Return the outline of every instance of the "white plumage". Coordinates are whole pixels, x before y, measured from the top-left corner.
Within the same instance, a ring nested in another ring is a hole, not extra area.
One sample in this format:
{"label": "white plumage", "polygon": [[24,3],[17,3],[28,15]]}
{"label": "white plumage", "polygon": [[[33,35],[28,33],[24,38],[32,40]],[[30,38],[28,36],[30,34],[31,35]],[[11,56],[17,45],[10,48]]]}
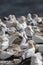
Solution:
{"label": "white plumage", "polygon": [[39,59],[40,55],[38,57],[37,53],[33,55],[31,59],[31,65],[42,65],[42,60]]}

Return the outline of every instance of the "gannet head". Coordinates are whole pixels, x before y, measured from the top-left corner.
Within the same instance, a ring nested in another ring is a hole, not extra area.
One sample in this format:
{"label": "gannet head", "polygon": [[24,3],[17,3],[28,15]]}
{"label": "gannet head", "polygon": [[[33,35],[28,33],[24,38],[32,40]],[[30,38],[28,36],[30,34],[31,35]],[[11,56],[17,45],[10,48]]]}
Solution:
{"label": "gannet head", "polygon": [[31,25],[29,25],[28,28],[31,29],[32,29]]}
{"label": "gannet head", "polygon": [[14,27],[18,26],[17,25],[17,22],[16,21],[11,25]]}
{"label": "gannet head", "polygon": [[17,31],[14,35],[14,37],[18,38],[20,35],[22,38],[22,35],[18,32]]}
{"label": "gannet head", "polygon": [[29,42],[28,40],[28,44],[32,49],[34,46],[34,42],[35,41],[31,40]]}
{"label": "gannet head", "polygon": [[30,14],[29,12],[28,17],[31,17],[31,13]]}
{"label": "gannet head", "polygon": [[33,14],[34,16],[34,18],[38,18],[38,15],[37,14]]}
{"label": "gannet head", "polygon": [[26,17],[25,16],[21,16],[19,21],[20,23],[24,23],[26,19]]}
{"label": "gannet head", "polygon": [[22,49],[20,45],[15,44],[14,46],[14,50],[17,51],[22,51]]}

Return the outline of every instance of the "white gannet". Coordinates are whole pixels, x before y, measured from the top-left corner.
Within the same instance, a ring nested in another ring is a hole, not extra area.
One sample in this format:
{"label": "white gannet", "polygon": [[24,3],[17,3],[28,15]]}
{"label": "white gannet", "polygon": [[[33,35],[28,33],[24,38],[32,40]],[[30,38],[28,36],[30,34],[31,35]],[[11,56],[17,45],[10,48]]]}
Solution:
{"label": "white gannet", "polygon": [[7,27],[11,27],[14,22],[16,21],[16,17],[13,15],[9,15],[8,20],[6,20],[6,25]]}
{"label": "white gannet", "polygon": [[31,65],[42,65],[42,60],[40,60],[38,55],[36,54],[34,54],[31,58]]}
{"label": "white gannet", "polygon": [[33,31],[37,34],[38,32],[40,35],[40,31],[39,27],[35,26],[32,26]]}
{"label": "white gannet", "polygon": [[10,44],[12,44],[15,40],[18,41],[15,39],[20,38],[18,37],[22,35],[18,32],[17,32],[13,34],[9,36],[8,35],[9,43]]}
{"label": "white gannet", "polygon": [[[28,25],[25,30],[27,36],[32,36],[34,32],[33,33],[32,26],[30,25]],[[30,30],[31,30],[31,31],[30,32]]]}
{"label": "white gannet", "polygon": [[26,20],[25,16],[21,16],[19,21],[20,23],[21,24],[22,24],[24,30],[27,26],[26,21]]}
{"label": "white gannet", "polygon": [[31,26],[27,26],[30,28],[30,32],[32,36],[32,38],[35,42],[36,43],[43,43],[43,37],[37,34],[36,35]]}
{"label": "white gannet", "polygon": [[7,30],[7,29],[6,25],[2,22],[0,22],[0,34],[2,34],[2,31],[4,35],[5,33]]}
{"label": "white gannet", "polygon": [[22,55],[23,61],[25,59],[33,56],[35,52],[35,48],[33,42],[32,41],[28,43],[28,45],[27,49],[24,49],[24,51]]}
{"label": "white gannet", "polygon": [[22,39],[22,40],[20,44],[23,49],[27,44],[26,45],[27,36],[24,30],[22,33],[21,31]]}
{"label": "white gannet", "polygon": [[23,51],[20,45],[12,43],[15,44],[13,46],[14,56],[18,56],[16,57],[21,56],[22,56],[22,53]]}
{"label": "white gannet", "polygon": [[42,56],[40,52],[37,52],[36,54],[39,59],[42,60]]}
{"label": "white gannet", "polygon": [[42,24],[42,19],[40,17],[39,18],[37,14],[34,14],[34,18],[37,22],[38,24]]}
{"label": "white gannet", "polygon": [[6,51],[0,50],[0,59],[3,60],[7,59],[13,55],[14,53],[12,50],[8,51]]}
{"label": "white gannet", "polygon": [[42,53],[43,53],[43,44],[36,44],[36,47],[38,47],[38,51]]}
{"label": "white gannet", "polygon": [[16,20],[16,19],[15,15],[9,15],[8,17],[11,22],[17,21]]}
{"label": "white gannet", "polygon": [[27,15],[27,21],[32,21],[32,17],[30,13]]}
{"label": "white gannet", "polygon": [[6,36],[2,36],[1,38],[0,36],[0,49],[4,50],[8,48],[9,46],[9,40]]}
{"label": "white gannet", "polygon": [[7,28],[7,31],[10,35],[15,33],[16,32],[16,28],[14,27],[11,27]]}

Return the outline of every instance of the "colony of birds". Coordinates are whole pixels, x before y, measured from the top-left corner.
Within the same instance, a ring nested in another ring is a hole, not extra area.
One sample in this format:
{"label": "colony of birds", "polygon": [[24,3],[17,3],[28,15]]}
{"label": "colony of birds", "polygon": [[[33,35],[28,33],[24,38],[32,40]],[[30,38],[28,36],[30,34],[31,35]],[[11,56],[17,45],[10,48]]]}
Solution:
{"label": "colony of birds", "polygon": [[0,19],[0,65],[13,65],[21,63],[22,61],[26,59],[30,59],[31,57],[30,65],[42,65],[43,63],[42,64],[43,58],[42,59],[43,51],[43,18],[38,16],[37,14],[33,14],[33,17],[30,13],[26,16],[28,17],[22,16],[18,18],[15,17],[15,15],[10,15],[7,17],[3,17],[5,18]]}

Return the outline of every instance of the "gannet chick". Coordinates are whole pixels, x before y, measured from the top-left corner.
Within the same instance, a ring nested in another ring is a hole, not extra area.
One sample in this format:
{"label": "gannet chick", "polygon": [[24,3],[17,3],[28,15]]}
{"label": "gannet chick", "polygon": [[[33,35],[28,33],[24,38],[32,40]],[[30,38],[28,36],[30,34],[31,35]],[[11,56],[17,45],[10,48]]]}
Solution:
{"label": "gannet chick", "polygon": [[36,54],[34,54],[31,59],[31,65],[42,65],[42,61],[40,60]]}
{"label": "gannet chick", "polygon": [[27,26],[26,21],[26,20],[25,16],[21,16],[19,21],[22,25],[24,30]]}
{"label": "gannet chick", "polygon": [[42,19],[40,17],[39,18],[37,14],[34,14],[34,18],[37,22],[38,24],[42,24]]}
{"label": "gannet chick", "polygon": [[7,37],[6,36],[2,36],[2,39],[0,36],[0,49],[4,50],[8,48],[9,46],[9,41]]}
{"label": "gannet chick", "polygon": [[22,55],[23,61],[25,59],[33,56],[35,52],[35,48],[33,43],[31,42],[29,43],[28,44],[28,48],[24,50],[23,54]]}

